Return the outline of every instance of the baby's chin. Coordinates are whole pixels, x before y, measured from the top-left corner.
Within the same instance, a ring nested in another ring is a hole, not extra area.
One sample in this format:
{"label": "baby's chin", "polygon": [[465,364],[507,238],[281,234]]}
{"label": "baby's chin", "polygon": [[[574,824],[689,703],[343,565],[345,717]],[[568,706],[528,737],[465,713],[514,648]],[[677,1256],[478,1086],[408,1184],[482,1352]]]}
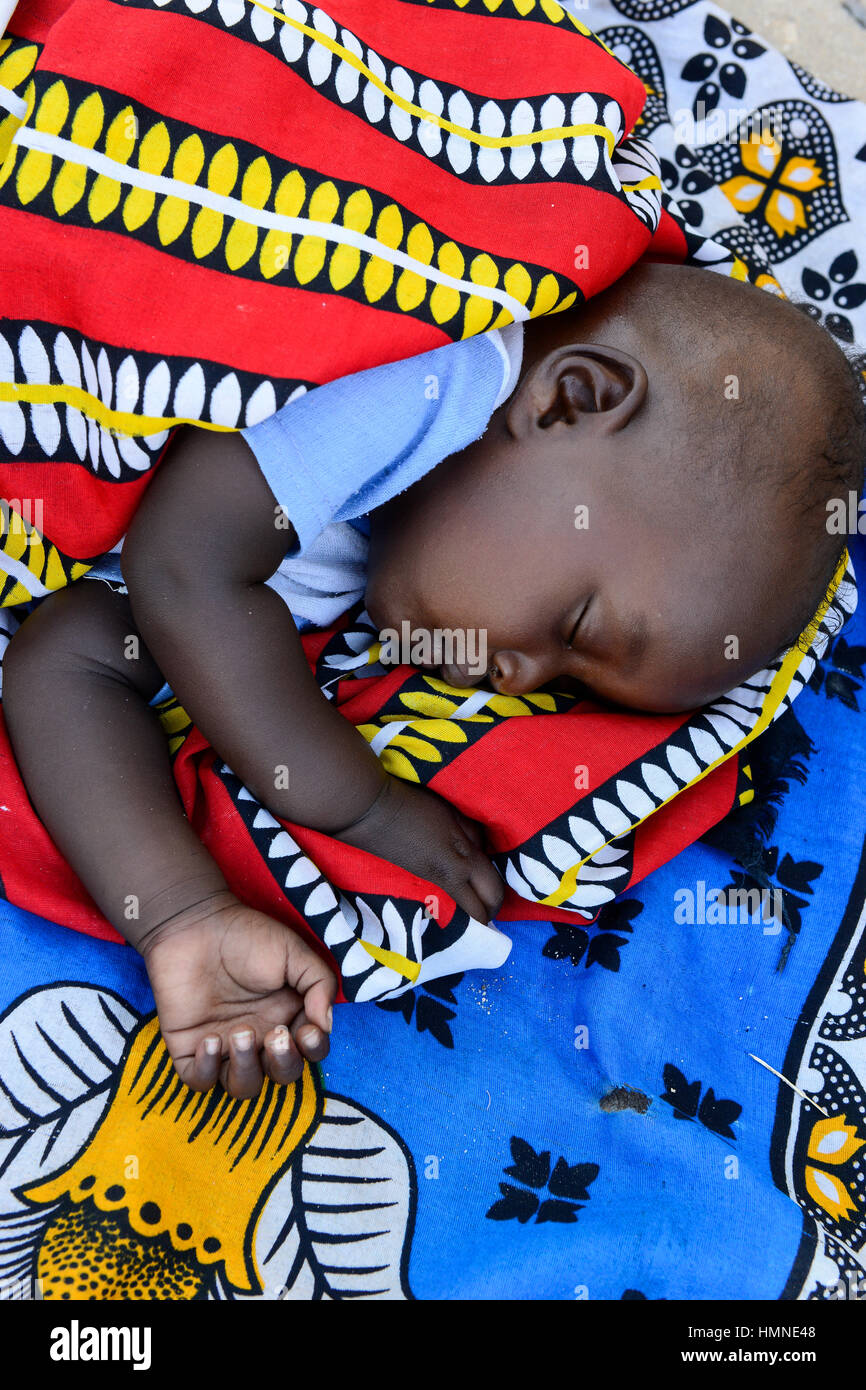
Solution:
{"label": "baby's chin", "polygon": [[369,583],[364,598],[365,609],[373,627],[380,632],[390,628],[399,629],[401,619],[398,617],[394,622],[389,611],[389,606],[376,587]]}
{"label": "baby's chin", "polygon": [[385,555],[371,553],[368,563],[367,580],[364,601],[367,613],[376,630],[394,629],[400,632],[402,622],[409,621],[411,626],[418,626],[417,606],[409,590],[405,575],[401,576],[400,572]]}

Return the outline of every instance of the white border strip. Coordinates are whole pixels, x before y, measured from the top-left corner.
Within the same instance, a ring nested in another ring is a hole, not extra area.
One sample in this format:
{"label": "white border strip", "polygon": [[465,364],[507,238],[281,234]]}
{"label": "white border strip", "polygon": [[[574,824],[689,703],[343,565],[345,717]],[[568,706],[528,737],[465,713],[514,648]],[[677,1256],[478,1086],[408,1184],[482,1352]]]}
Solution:
{"label": "white border strip", "polygon": [[[812,1068],[811,1058],[814,1048],[822,1040],[820,1035],[827,1013],[827,998],[839,989],[839,984],[849,967],[852,958],[859,945],[866,922],[866,902],[864,902],[856,925],[852,933],[842,958],[815,1015],[802,1051],[795,1082],[800,1085],[803,1071]],[[793,1160],[803,1102],[793,1101],[788,1132],[786,1138],[784,1160],[784,1171],[789,1195],[793,1201],[794,1185]],[[842,1244],[838,1237],[831,1236],[837,1243]],[[828,1042],[828,1046],[832,1047],[834,1043]],[[813,1219],[809,1213],[803,1213]]]}
{"label": "white border strip", "polygon": [[39,579],[33,571],[29,569],[21,562],[12,558],[4,551],[0,551],[0,569],[21,583],[31,597],[42,597],[52,592]]}
{"label": "white border strip", "polygon": [[18,0],[0,0],[0,37],[2,37],[17,6]]}
{"label": "white border strip", "polygon": [[24,119],[27,109],[27,104],[19,95],[4,87],[0,86],[0,106],[9,112],[20,120]]}

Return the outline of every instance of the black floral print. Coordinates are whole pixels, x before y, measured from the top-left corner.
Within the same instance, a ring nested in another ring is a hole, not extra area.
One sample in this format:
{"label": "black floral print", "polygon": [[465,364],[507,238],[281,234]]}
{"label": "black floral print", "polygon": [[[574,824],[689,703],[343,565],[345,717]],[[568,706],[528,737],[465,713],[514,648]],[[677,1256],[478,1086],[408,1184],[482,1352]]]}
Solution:
{"label": "black floral print", "polygon": [[453,991],[463,978],[463,973],[430,981],[419,989],[408,991],[395,998],[375,1001],[378,1007],[384,1010],[401,1014],[407,1024],[411,1023],[414,1014],[416,1028],[419,1033],[428,1032],[442,1047],[454,1049],[454,1040],[449,1024],[456,1016],[456,1010],[447,1008],[447,1004],[457,1004],[457,999]]}
{"label": "black floral print", "polygon": [[866,646],[851,646],[844,637],[838,637],[828,650],[821,663],[817,666],[809,683],[810,688],[817,693],[822,693],[826,698],[838,700],[849,709],[859,710],[858,695],[862,687],[866,662]]}
{"label": "black floral print", "polygon": [[704,209],[696,197],[713,187],[713,179],[707,171],[699,166],[699,158],[687,145],[679,144],[674,153],[675,164],[666,158],[660,158],[661,176],[666,188],[676,202],[676,206],[689,226],[700,227],[704,217]]}
{"label": "black floral print", "polygon": [[[586,1162],[569,1165],[564,1157],[559,1157],[551,1173],[551,1151],[538,1152],[525,1140],[513,1135],[510,1142],[513,1164],[502,1170],[522,1186],[501,1182],[499,1186],[502,1196],[487,1210],[486,1217],[496,1221],[517,1220],[524,1225],[535,1217],[535,1224],[552,1221],[564,1224],[575,1224],[578,1212],[590,1198],[587,1188],[598,1177],[599,1165]],[[538,1195],[544,1188],[550,1196]]]}
{"label": "black floral print", "polygon": [[597,964],[612,972],[618,972],[620,968],[619,948],[627,944],[628,937],[617,933],[632,933],[632,919],[644,910],[641,901],[624,899],[615,901],[602,909],[594,925],[596,932],[591,936],[586,929],[570,923],[555,923],[556,934],[545,943],[541,953],[550,960],[569,960],[576,968],[583,961],[585,968]]}
{"label": "black floral print", "polygon": [[783,945],[777,969],[783,969],[793,944],[802,927],[803,921],[802,915],[814,891],[813,882],[823,871],[823,865],[813,861],[798,861],[786,852],[779,863],[779,849],[775,846],[769,846],[762,851],[760,865],[752,867],[752,872],[732,872],[732,883],[724,891],[740,890],[778,893],[781,906],[782,925],[788,935]]}
{"label": "black floral print", "polygon": [[706,1128],[731,1140],[738,1138],[730,1127],[742,1113],[742,1106],[734,1100],[717,1098],[712,1087],[708,1087],[701,1100],[701,1092],[703,1083],[699,1080],[689,1083],[683,1073],[671,1063],[665,1065],[663,1073],[665,1090],[660,1098],[674,1108],[675,1119],[696,1120]]}
{"label": "black floral print", "polygon": [[[729,25],[711,13],[706,19],[704,27],[704,39],[709,48],[716,52],[701,52],[690,58],[682,69],[681,76],[685,81],[701,83],[693,100],[692,110],[696,119],[702,119],[720,104],[723,91],[736,100],[744,97],[748,78],[742,62],[751,61],[765,53],[767,49],[749,36],[752,32],[736,19]],[[722,55],[722,49],[730,49],[730,53]]]}
{"label": "black floral print", "polygon": [[853,343],[855,338],[854,328],[849,318],[844,313],[828,312],[825,319],[823,311],[818,305],[830,302],[838,309],[857,309],[866,302],[866,283],[854,280],[859,268],[858,257],[852,249],[837,255],[825,276],[809,266],[803,270],[801,278],[803,289],[808,296],[817,303],[802,306],[805,312],[818,321],[824,320],[826,328],[838,338],[847,343]]}

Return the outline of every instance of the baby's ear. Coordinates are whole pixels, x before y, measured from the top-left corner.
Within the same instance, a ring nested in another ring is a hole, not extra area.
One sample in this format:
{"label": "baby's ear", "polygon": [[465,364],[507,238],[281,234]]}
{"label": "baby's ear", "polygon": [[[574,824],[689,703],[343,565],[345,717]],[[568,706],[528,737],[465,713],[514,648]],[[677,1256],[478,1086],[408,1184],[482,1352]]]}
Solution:
{"label": "baby's ear", "polygon": [[505,422],[512,436],[519,439],[557,425],[588,427],[612,434],[625,427],[644,402],[648,388],[647,373],[638,361],[620,350],[594,344],[570,344],[553,350],[537,362],[523,380],[505,410]]}

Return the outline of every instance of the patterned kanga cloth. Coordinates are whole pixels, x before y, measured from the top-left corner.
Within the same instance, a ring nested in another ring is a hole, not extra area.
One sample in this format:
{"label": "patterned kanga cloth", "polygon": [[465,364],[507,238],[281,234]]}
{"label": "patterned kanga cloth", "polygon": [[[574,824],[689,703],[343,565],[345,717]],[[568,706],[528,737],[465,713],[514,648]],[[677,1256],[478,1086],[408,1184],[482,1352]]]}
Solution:
{"label": "patterned kanga cloth", "polygon": [[[258,807],[173,704],[163,710],[181,793],[216,854],[218,838],[259,906],[322,931],[355,1008],[338,1010],[331,1056],[293,1088],[267,1087],[254,1102],[190,1095],[176,1078],[160,1041],[141,960],[112,938],[31,816],[10,768],[4,773],[0,863],[7,897],[41,913],[5,906],[0,995],[0,1267],[7,1297],[31,1296],[35,1276],[49,1297],[710,1298],[840,1297],[864,1275],[866,1115],[863,811],[865,617],[856,613],[843,637],[830,631],[853,605],[852,583],[842,576],[808,655],[792,657],[717,708],[625,737],[623,760],[589,789],[550,788],[552,770],[531,760],[555,732],[559,763],[575,769],[587,708],[498,707],[405,671],[356,679],[374,668],[375,646],[361,614],[307,648],[322,682],[399,773],[428,782],[489,823],[510,888],[510,950],[455,913],[442,930],[423,918],[423,900],[397,877],[378,883],[360,862],[336,861],[326,840],[280,824]],[[619,0],[578,14],[651,88],[640,127],[659,149],[666,202],[654,248],[782,284],[857,351],[866,336],[866,250],[855,231],[866,207],[863,107],[823,88],[707,3]],[[43,389],[3,397],[26,417],[25,448],[87,416],[81,475],[106,456],[93,401],[115,408],[104,363],[82,354],[77,397],[58,363],[56,320],[38,352],[19,317],[5,339],[9,381]],[[274,37],[255,5],[197,3],[160,6],[160,16],[266,47]],[[564,19],[558,6],[470,3],[411,7],[417,30],[432,14],[485,24],[492,35],[520,9],[552,42]],[[27,150],[43,158],[44,190],[73,164],[49,153],[58,130],[36,131]],[[757,141],[727,113],[773,113],[773,138]],[[100,4],[99,11],[152,18],[146,6]],[[307,28],[334,41],[327,20],[307,8]],[[178,193],[158,185],[170,228]],[[708,123],[690,130],[687,114],[701,100]],[[389,143],[421,136],[397,119]],[[91,164],[85,229],[94,188],[105,169]],[[23,210],[7,189],[2,216]],[[305,51],[309,80],[325,64]],[[759,730],[745,757],[729,755]],[[529,804],[510,806],[518,781]]]}

